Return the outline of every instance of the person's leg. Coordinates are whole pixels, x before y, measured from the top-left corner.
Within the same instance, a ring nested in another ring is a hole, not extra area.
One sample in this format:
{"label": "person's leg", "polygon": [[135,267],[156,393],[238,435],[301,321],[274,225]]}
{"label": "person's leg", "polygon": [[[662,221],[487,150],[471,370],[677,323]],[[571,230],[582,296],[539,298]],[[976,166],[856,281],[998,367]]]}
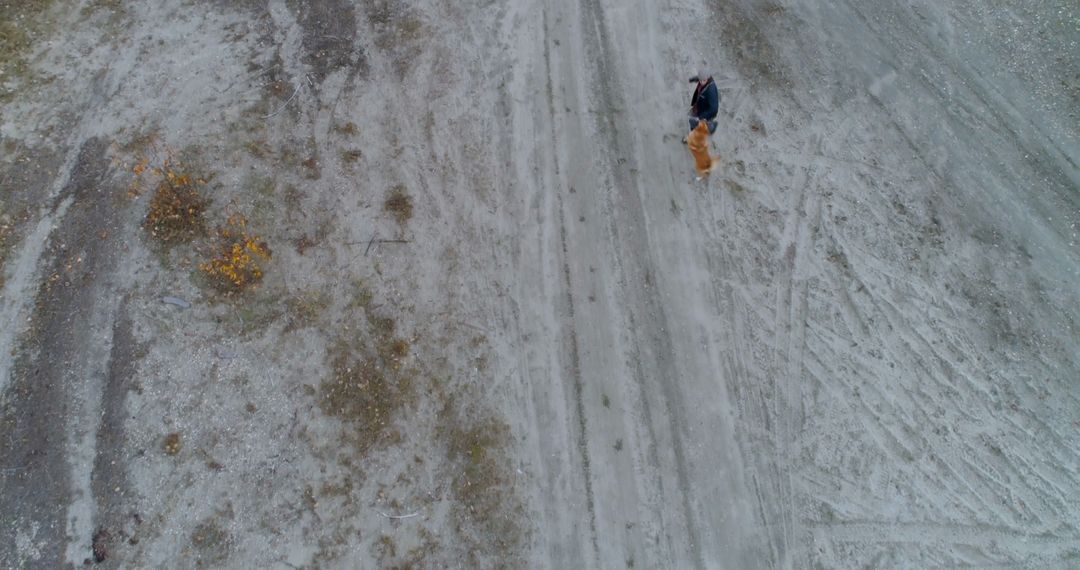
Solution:
{"label": "person's leg", "polygon": [[687,136],[684,136],[681,142],[686,145],[688,138],[688,134],[695,129],[698,123],[699,119],[692,115],[688,118],[689,124],[689,130]]}

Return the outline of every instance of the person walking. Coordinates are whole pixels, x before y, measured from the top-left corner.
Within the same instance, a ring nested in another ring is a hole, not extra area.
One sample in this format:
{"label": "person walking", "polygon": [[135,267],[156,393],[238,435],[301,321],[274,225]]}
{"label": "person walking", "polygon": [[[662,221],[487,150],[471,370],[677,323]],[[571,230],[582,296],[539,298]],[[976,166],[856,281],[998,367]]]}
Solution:
{"label": "person walking", "polygon": [[[689,131],[695,129],[700,119],[706,121],[710,135],[714,133],[717,125],[716,117],[719,109],[720,96],[711,72],[703,69],[695,76],[689,79],[689,83],[697,83],[692,96],[689,117]],[[682,142],[687,144],[687,138],[683,137]]]}

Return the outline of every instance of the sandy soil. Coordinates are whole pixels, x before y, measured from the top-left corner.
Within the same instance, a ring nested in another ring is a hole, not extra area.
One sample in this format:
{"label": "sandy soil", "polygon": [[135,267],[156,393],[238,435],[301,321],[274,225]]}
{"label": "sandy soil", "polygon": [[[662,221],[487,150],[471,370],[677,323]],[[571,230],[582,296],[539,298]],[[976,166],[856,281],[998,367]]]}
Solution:
{"label": "sandy soil", "polygon": [[[644,1],[168,0],[0,1],[0,514],[0,567],[9,568],[481,568],[1073,568],[1080,560],[1080,45],[1080,8],[1063,0],[862,2],[807,0]],[[724,163],[709,180],[697,182],[682,138],[690,76],[703,63],[713,69],[724,100],[714,146]],[[231,291],[205,269],[227,242],[223,229],[270,250],[256,283]],[[205,202],[172,244],[146,220],[161,185],[194,189]]]}

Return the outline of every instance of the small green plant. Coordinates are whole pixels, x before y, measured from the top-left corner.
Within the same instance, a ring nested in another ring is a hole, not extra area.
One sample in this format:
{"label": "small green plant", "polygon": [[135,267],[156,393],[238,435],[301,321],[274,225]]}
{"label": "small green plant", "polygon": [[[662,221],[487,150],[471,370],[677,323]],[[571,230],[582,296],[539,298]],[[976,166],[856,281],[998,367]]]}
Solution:
{"label": "small green plant", "polygon": [[180,434],[175,432],[166,435],[163,441],[162,448],[167,455],[174,456],[180,452],[182,446]]}

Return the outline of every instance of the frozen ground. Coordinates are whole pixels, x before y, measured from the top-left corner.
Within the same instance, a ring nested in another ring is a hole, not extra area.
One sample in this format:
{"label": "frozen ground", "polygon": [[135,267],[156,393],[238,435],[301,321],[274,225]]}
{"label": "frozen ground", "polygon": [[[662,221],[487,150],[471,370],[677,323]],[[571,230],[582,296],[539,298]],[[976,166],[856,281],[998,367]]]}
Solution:
{"label": "frozen ground", "polygon": [[[4,263],[0,312],[0,567],[55,568],[93,563],[116,568],[1076,568],[1080,553],[1080,7],[1066,0],[758,1],[175,0],[164,2],[0,0],[0,259]],[[273,251],[260,286],[232,296],[216,291],[198,266],[214,254],[215,229],[237,213]],[[715,147],[725,162],[708,183],[696,183],[682,137],[689,74],[704,60],[715,70],[724,101]],[[193,241],[164,247],[142,226],[157,184],[166,173],[190,176],[210,203]]]}

